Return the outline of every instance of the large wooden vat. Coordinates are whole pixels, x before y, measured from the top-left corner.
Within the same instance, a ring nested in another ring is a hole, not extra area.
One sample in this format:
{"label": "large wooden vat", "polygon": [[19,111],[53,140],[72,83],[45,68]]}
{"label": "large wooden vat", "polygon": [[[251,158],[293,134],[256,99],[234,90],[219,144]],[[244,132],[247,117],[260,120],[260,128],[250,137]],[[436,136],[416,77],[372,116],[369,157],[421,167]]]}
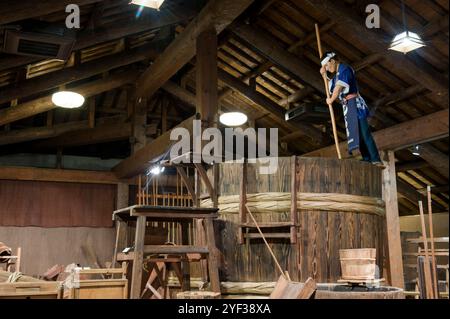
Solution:
{"label": "large wooden vat", "polygon": [[[384,208],[381,200],[382,194],[381,170],[373,165],[355,160],[343,160],[323,158],[305,158],[297,157],[295,166],[298,192],[297,228],[296,226],[297,243],[291,243],[289,236],[289,227],[264,231],[282,233],[287,233],[287,238],[273,238],[268,240],[281,266],[289,271],[292,280],[304,281],[311,276],[318,282],[336,282],[341,276],[339,256],[339,249],[358,248],[377,248],[377,263],[382,277],[384,253]],[[219,199],[220,217],[216,226],[217,237],[216,242],[221,253],[220,273],[222,281],[276,281],[280,274],[263,241],[257,238],[246,239],[241,245],[238,234],[241,222],[239,212],[239,197],[243,172],[242,164],[221,163],[219,167]],[[291,162],[293,158],[279,158],[277,173],[269,175],[259,174],[259,164],[247,164],[247,194],[264,193],[257,198],[267,197],[263,202],[253,202],[248,205],[255,208],[255,217],[260,223],[281,222],[289,222],[291,218],[290,211],[291,205],[286,206],[286,201],[290,200],[293,167]],[[343,195],[344,199],[335,199],[331,202],[326,198],[330,195]],[[316,194],[316,200],[303,201],[306,194]],[[360,199],[364,202],[368,199],[378,205],[361,205]],[[212,204],[209,200],[201,202],[204,207]],[[346,196],[356,203],[345,203]],[[257,209],[260,204],[266,208]],[[255,232],[244,228],[244,233],[248,231]],[[320,204],[314,205],[315,201]]]}

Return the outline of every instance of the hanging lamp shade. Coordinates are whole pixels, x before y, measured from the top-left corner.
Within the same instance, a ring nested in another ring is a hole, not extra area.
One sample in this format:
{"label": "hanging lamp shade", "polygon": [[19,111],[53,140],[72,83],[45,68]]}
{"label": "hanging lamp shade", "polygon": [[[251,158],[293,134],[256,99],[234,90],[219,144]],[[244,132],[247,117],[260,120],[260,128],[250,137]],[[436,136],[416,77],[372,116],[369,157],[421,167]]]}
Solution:
{"label": "hanging lamp shade", "polygon": [[425,44],[422,40],[419,35],[413,32],[407,31],[405,31],[395,36],[389,48],[391,50],[401,52],[405,54],[409,52],[425,46]]}
{"label": "hanging lamp shade", "polygon": [[85,102],[85,98],[80,94],[75,92],[67,91],[59,91],[61,92],[54,93],[52,96],[52,101],[56,106],[64,108],[69,108],[69,109],[81,107],[84,103]]}
{"label": "hanging lamp shade", "polygon": [[247,115],[243,113],[239,112],[228,112],[223,114],[222,114],[219,119],[221,123],[227,126],[240,126],[246,123],[248,119]]}
{"label": "hanging lamp shade", "polygon": [[165,0],[132,0],[131,3],[133,4],[142,6],[155,9],[159,9]]}

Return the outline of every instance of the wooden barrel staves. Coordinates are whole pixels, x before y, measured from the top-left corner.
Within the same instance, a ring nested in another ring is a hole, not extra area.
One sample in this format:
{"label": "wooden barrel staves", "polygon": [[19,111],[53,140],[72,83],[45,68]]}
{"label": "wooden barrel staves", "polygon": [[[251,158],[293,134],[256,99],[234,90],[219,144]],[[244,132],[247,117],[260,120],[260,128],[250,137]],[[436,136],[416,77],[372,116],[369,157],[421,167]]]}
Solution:
{"label": "wooden barrel staves", "polygon": [[[297,242],[292,245],[289,234],[289,227],[272,228],[268,227],[263,229],[264,233],[270,233],[267,239],[282,267],[289,271],[292,280],[304,282],[309,276],[318,282],[336,282],[341,276],[339,249],[376,248],[376,260],[382,277],[384,253],[384,204],[381,199],[382,195],[381,169],[371,164],[354,160],[342,160],[327,158],[311,158],[295,157],[296,165],[292,165],[293,157],[278,158],[278,169],[276,173],[268,175],[260,174],[259,167],[268,164],[258,163],[248,163],[246,168],[248,204],[258,222],[265,225],[283,222],[288,226],[291,219],[291,178],[295,167],[295,175],[297,186],[297,197],[296,228]],[[246,221],[241,221],[239,213],[241,177],[243,173],[242,164],[234,163],[221,163],[219,169],[219,207],[220,217],[215,225],[217,235],[216,242],[222,255],[220,269],[221,281],[276,281],[280,275],[268,250],[254,228],[242,228],[244,243],[240,244],[239,229],[242,222],[252,223],[249,216]],[[204,200],[201,206],[212,206],[211,200]],[[202,193],[208,193],[203,186]],[[212,169],[208,173],[212,178]]]}

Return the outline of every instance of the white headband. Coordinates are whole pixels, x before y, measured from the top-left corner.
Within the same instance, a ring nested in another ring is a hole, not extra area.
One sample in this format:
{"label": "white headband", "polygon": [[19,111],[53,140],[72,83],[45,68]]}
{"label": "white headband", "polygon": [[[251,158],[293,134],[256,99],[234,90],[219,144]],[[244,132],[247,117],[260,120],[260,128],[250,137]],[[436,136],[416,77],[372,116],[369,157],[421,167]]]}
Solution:
{"label": "white headband", "polygon": [[324,66],[333,58],[337,55],[333,52],[329,53],[328,53],[325,58],[321,61],[321,65]]}

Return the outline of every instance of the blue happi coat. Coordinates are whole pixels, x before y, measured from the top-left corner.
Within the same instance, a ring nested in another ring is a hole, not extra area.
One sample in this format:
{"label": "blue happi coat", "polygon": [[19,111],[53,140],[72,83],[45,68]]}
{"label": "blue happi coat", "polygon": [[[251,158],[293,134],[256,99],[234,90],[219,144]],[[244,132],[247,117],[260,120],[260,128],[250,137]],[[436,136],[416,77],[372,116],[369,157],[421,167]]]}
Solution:
{"label": "blue happi coat", "polygon": [[[358,149],[360,144],[359,127],[359,123],[358,119],[366,119],[369,115],[369,110],[366,103],[363,98],[359,95],[359,91],[354,70],[346,64],[340,63],[336,74],[329,83],[331,95],[337,85],[344,87],[339,96],[339,99],[343,107],[343,111],[345,120],[348,146],[348,151],[351,155],[353,150]],[[345,97],[350,94],[358,94],[355,98],[346,101]]]}

